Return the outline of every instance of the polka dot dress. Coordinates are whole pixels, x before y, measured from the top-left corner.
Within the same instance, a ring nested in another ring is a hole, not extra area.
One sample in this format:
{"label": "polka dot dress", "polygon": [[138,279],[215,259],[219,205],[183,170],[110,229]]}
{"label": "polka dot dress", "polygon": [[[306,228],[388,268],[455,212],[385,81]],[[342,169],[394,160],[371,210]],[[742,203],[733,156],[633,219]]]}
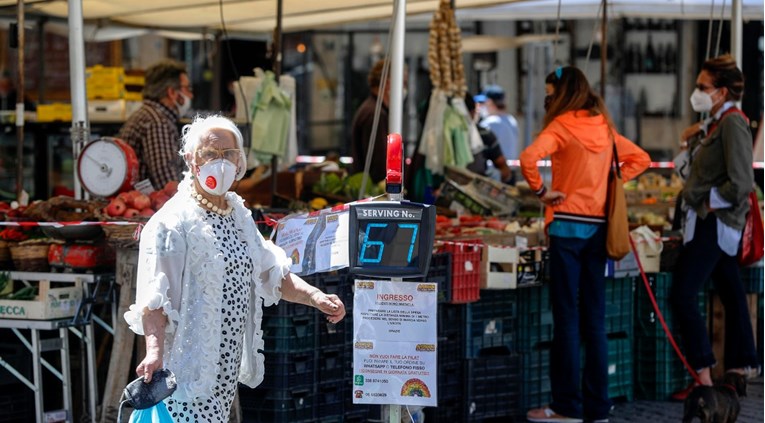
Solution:
{"label": "polka dot dress", "polygon": [[175,422],[227,422],[238,384],[239,368],[243,350],[243,338],[246,318],[249,314],[249,294],[253,267],[243,242],[239,240],[235,227],[233,215],[222,216],[207,209],[205,216],[206,221],[213,227],[225,265],[226,272],[223,289],[223,296],[221,308],[222,336],[220,347],[221,354],[219,359],[220,373],[217,377],[217,383],[214,388],[214,397],[191,403],[168,400],[167,407]]}

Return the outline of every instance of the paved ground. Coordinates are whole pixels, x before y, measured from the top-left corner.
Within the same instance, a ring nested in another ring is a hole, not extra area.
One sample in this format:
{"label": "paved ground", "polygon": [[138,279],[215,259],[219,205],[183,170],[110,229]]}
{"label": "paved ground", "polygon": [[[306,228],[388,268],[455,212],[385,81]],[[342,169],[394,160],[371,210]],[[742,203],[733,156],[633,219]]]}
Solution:
{"label": "paved ground", "polygon": [[[668,422],[676,423],[682,421],[683,404],[678,402],[642,401],[633,401],[633,402],[617,404],[609,420],[610,423],[635,422],[663,423]],[[765,421],[765,415],[763,397],[763,378],[759,377],[750,381],[747,388],[748,396],[741,400],[741,411],[737,422],[743,423],[761,423]]]}

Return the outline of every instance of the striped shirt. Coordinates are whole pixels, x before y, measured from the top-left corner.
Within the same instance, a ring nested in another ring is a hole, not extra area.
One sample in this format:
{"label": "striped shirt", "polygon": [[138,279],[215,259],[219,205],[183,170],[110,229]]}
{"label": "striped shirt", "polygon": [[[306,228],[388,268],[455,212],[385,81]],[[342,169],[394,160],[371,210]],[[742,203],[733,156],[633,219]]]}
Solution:
{"label": "striped shirt", "polygon": [[135,151],[140,163],[139,180],[149,179],[155,190],[160,190],[170,181],[180,181],[184,163],[178,153],[180,149],[180,135],[178,127],[179,116],[177,112],[156,101],[146,99],[140,109],[133,113],[122,127],[118,137],[128,143]]}

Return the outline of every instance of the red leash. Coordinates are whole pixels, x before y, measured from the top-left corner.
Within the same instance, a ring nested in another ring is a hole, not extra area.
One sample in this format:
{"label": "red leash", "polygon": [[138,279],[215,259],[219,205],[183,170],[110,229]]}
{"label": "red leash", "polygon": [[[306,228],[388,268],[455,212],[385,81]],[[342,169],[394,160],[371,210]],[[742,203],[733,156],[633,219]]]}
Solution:
{"label": "red leash", "polygon": [[636,248],[634,242],[630,235],[630,240],[631,248],[636,260],[645,287],[654,309],[657,315],[665,333],[671,345],[687,370],[697,384],[702,385],[699,377],[695,370],[690,366],[678,346],[665,321],[664,317],[659,308],[645,273]]}

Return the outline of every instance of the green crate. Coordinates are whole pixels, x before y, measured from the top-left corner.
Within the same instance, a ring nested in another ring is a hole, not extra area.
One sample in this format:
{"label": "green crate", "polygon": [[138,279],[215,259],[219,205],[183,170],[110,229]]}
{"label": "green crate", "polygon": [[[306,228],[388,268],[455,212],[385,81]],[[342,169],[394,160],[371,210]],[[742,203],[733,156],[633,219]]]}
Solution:
{"label": "green crate", "polygon": [[740,269],[740,276],[746,293],[754,293],[763,294],[763,289],[764,278],[763,275],[763,267],[744,267]]}
{"label": "green crate", "polygon": [[552,307],[550,299],[550,284],[540,284],[542,285],[531,286],[520,288],[516,290],[518,315],[517,324],[518,325],[516,345],[517,349],[521,352],[532,351],[538,343],[551,342],[553,335],[553,322]]}
{"label": "green crate", "polygon": [[550,403],[551,399],[550,366],[550,360],[551,342],[537,344],[533,349],[521,353],[521,373],[522,377],[521,390],[521,410],[526,410],[539,407]]}
{"label": "green crate", "polygon": [[632,401],[633,397],[633,388],[634,382],[632,340],[631,337],[625,336],[626,337],[609,338],[608,343],[608,362],[609,398],[616,400]]}
{"label": "green crate", "polygon": [[634,344],[635,354],[634,358],[635,398],[641,400],[666,400],[673,393],[687,386],[691,379],[688,373],[672,347],[664,336],[656,337],[642,337],[636,336]]}
{"label": "green crate", "polygon": [[[645,336],[654,337],[665,336],[663,328],[646,291],[642,278],[638,277],[635,283],[634,320],[634,331],[636,337]],[[647,277],[658,306],[669,329],[676,335],[673,325],[674,319],[669,297],[672,283],[672,273],[648,273]],[[698,307],[704,320],[707,315],[707,290],[701,290],[698,294]]]}
{"label": "green crate", "polygon": [[605,322],[607,334],[624,334],[628,335],[632,334],[633,304],[635,281],[634,277],[624,277],[622,278],[608,278],[605,285],[606,289],[605,294]]}

